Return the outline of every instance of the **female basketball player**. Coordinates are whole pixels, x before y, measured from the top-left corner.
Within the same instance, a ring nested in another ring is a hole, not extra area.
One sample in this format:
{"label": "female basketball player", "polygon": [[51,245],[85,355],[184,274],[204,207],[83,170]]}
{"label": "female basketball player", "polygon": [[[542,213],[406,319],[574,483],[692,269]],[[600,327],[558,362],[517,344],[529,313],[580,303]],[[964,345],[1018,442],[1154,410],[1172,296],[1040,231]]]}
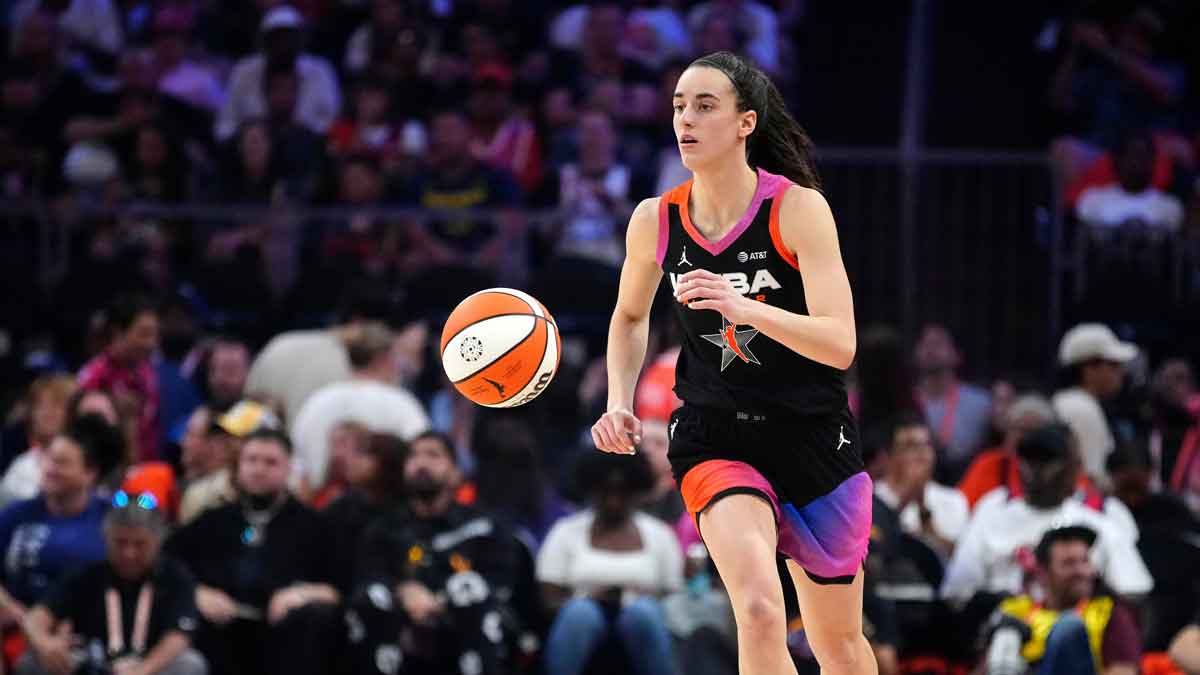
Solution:
{"label": "female basketball player", "polygon": [[670,461],[683,495],[731,598],[737,623],[740,672],[747,675],[796,674],[786,646],[785,603],[777,570],[777,553],[786,557],[808,639],[824,674],[877,673],[876,663],[862,630],[862,571],[871,521],[871,481],[863,469],[855,425],[848,409],[843,376],[855,354],[856,336],[851,293],[841,257],[834,221],[811,164],[809,138],[788,112],[777,89],[763,73],[733,54],[718,52],[696,60],[681,74],[674,96],[674,127],[683,161],[694,178],[658,198],[642,201],[631,218],[617,304],[610,326],[608,346],[609,409],[591,429],[596,447],[608,452],[633,453],[642,427],[630,410],[637,377],[645,356],[650,306],[664,271],[670,276],[684,338],[676,372],[676,392],[685,403],[670,419]]}

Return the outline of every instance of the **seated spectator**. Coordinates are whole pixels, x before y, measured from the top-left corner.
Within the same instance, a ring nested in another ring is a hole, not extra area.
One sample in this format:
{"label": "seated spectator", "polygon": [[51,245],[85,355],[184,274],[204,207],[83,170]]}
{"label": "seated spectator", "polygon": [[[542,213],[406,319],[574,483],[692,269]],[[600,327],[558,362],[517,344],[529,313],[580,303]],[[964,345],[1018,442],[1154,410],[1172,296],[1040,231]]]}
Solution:
{"label": "seated spectator", "polygon": [[[404,491],[403,467],[410,447],[397,437],[385,434],[372,434],[359,427],[363,435],[361,442],[356,442],[347,449],[345,460],[345,486],[341,493],[324,506],[322,512],[337,542],[334,551],[344,559],[337,566],[344,579],[340,587],[344,595],[353,592],[354,575],[358,567],[358,555],[363,533],[373,521],[390,513],[403,505]],[[418,436],[417,443],[424,437]]]}
{"label": "seated spectator", "polygon": [[263,17],[260,25],[263,47],[261,52],[241,59],[235,64],[228,81],[228,95],[216,121],[215,135],[219,141],[228,140],[246,121],[267,116],[266,82],[268,69],[293,68],[298,80],[293,120],[313,133],[324,135],[338,114],[341,103],[336,74],[327,61],[320,57],[301,52],[304,24],[302,16],[290,6],[280,5],[267,12]]}
{"label": "seated spectator", "polygon": [[355,421],[376,433],[390,433],[406,441],[429,429],[429,418],[419,400],[409,392],[396,384],[397,372],[396,335],[382,323],[368,322],[348,333],[345,345],[353,371],[349,380],[329,384],[315,392],[297,413],[291,428],[297,443],[295,462],[309,489],[318,490],[326,484],[330,451],[328,446],[331,429],[340,422]]}
{"label": "seated spectator", "polygon": [[[227,202],[242,204],[270,204],[280,202],[288,192],[287,175],[282,158],[272,139],[269,125],[263,119],[253,119],[243,124],[226,146],[226,160],[216,197]],[[232,247],[235,242],[226,244],[226,248]]]}
{"label": "seated spectator", "polygon": [[0,499],[4,503],[17,499],[27,499],[36,495],[41,485],[42,468],[49,445],[62,431],[67,422],[68,404],[74,394],[76,386],[72,377],[59,375],[40,377],[29,386],[26,419],[5,431],[3,453],[5,468],[3,477],[0,481]]}
{"label": "seated spectator", "polygon": [[1164,24],[1158,13],[1144,5],[1135,7],[1125,15],[1113,35],[1096,21],[1076,21],[1067,27],[1070,43],[1054,74],[1051,89],[1051,104],[1059,111],[1081,121],[1075,134],[1056,139],[1051,147],[1051,155],[1062,180],[1068,184],[1106,148],[1116,147],[1121,132],[1128,129],[1149,129],[1166,135],[1178,128],[1180,103],[1185,97],[1188,77],[1183,66],[1164,57],[1160,51]]}
{"label": "seated spectator", "polygon": [[67,424],[87,415],[98,416],[121,433],[124,442],[121,448],[121,454],[114,459],[108,472],[99,477],[96,485],[97,493],[105,497],[109,496],[120,482],[126,468],[133,463],[132,448],[136,442],[138,431],[137,411],[120,411],[116,398],[107,391],[77,389],[68,404]]}
{"label": "seated spectator", "polygon": [[1095,531],[1083,526],[1065,526],[1046,531],[1035,549],[1035,574],[1041,593],[1037,595],[1023,594],[1008,597],[1000,603],[991,633],[984,672],[990,675],[1018,675],[1028,672],[1047,674],[1065,673],[1078,674],[1133,675],[1139,672],[1142,647],[1138,628],[1132,611],[1109,595],[1096,589],[1096,575],[1089,552],[1098,537]]}
{"label": "seated spectator", "polygon": [[1186,465],[1200,448],[1200,394],[1192,367],[1185,359],[1171,358],[1163,361],[1151,380],[1150,401],[1153,418],[1153,426],[1150,436],[1150,446],[1157,449],[1152,456],[1154,472],[1151,483],[1156,489],[1171,483],[1177,465]]}
{"label": "seated spectator", "polygon": [[328,137],[329,152],[335,160],[352,156],[366,156],[376,160],[384,170],[391,173],[401,169],[400,165],[405,159],[420,156],[427,145],[425,128],[418,119],[398,119],[394,112],[391,89],[386,81],[375,75],[367,75],[356,85],[351,116],[340,118],[330,129]]}
{"label": "seated spectator", "polygon": [[154,459],[158,456],[161,432],[158,419],[160,402],[157,379],[149,360],[158,348],[158,316],[156,306],[147,298],[136,296],[123,296],[116,299],[107,309],[104,320],[107,331],[107,342],[103,352],[92,359],[79,371],[79,385],[84,390],[98,390],[107,392],[114,397],[120,414],[133,416],[137,421],[137,433],[133,456],[138,460]]}
{"label": "seated spectator", "polygon": [[1105,325],[1084,323],[1077,325],[1065,333],[1059,345],[1058,362],[1072,383],[1070,387],[1060,390],[1053,395],[1052,404],[1059,418],[1069,426],[1078,440],[1086,474],[1102,487],[1108,485],[1104,464],[1116,441],[1102,404],[1118,395],[1122,388],[1125,373],[1124,366],[1136,356],[1138,351],[1135,345],[1123,342]]}
{"label": "seated spectator", "polygon": [[103,522],[106,558],[85,567],[59,582],[30,612],[25,623],[30,648],[15,671],[20,674],[83,672],[142,673],[149,675],[206,675],[208,668],[202,656],[191,648],[191,636],[197,625],[194,581],[181,563],[161,555],[161,545],[167,533],[167,523],[150,494],[134,496],[119,491]]}
{"label": "seated spectator", "polygon": [[479,266],[495,273],[501,262],[508,268],[515,261],[508,255],[518,233],[511,224],[464,213],[458,216],[454,211],[473,209],[489,209],[516,206],[520,200],[520,192],[511,175],[480,162],[470,153],[470,127],[464,114],[454,109],[447,109],[433,115],[430,125],[430,145],[427,157],[428,170],[417,175],[404,192],[402,202],[423,208],[450,212],[424,225],[412,228],[412,238],[430,266],[456,265]]}
{"label": "seated spectator", "polygon": [[1046,531],[1060,524],[1080,524],[1095,530],[1098,536],[1091,555],[1096,568],[1107,586],[1117,593],[1129,596],[1141,596],[1152,590],[1153,582],[1133,540],[1125,529],[1112,517],[1070,498],[1075,489],[1079,465],[1078,455],[1072,450],[1070,431],[1060,423],[1029,431],[1016,449],[1026,476],[1024,497],[1011,497],[989,509],[977,508],[951,557],[940,594],[951,602],[966,603],[979,593],[984,602],[998,594],[1018,594],[1024,591],[1024,575],[1032,569],[1031,551]]}
{"label": "seated spectator", "polygon": [[33,604],[43,599],[51,586],[77,567],[104,558],[104,544],[101,534],[101,522],[107,509],[106,502],[93,494],[99,476],[108,472],[123,453],[124,439],[116,429],[95,416],[84,416],[70,424],[51,444],[47,451],[41,494],[31,499],[13,503],[0,512],[0,551],[4,552],[0,606],[9,620],[18,621]]}
{"label": "seated spectator", "polygon": [[633,169],[618,160],[619,136],[609,115],[598,110],[581,114],[578,125],[578,160],[564,164],[547,181],[544,187],[545,201],[561,211],[561,220],[550,223],[547,231],[548,245],[556,255],[600,263],[612,269],[618,268],[624,254],[623,227],[635,203],[635,196],[649,192],[649,186],[640,186]]}
{"label": "seated spectator", "polygon": [[700,28],[713,13],[729,13],[739,30],[746,35],[745,53],[759,67],[771,74],[779,74],[782,65],[779,38],[779,22],[775,11],[766,4],[752,0],[708,0],[693,7],[687,15],[687,20],[693,34],[698,33]]}
{"label": "seated spectator", "polygon": [[935,441],[943,454],[939,461],[941,473],[949,483],[956,483],[985,441],[990,420],[991,398],[986,390],[959,380],[958,371],[962,363],[962,357],[949,331],[940,324],[929,324],[924,327],[914,349],[914,363],[917,375],[916,394],[931,430],[936,430]]}
{"label": "seated spectator", "polygon": [[240,452],[235,480],[238,501],[211,509],[173,534],[167,543],[167,553],[186,563],[197,581],[196,603],[201,619],[195,643],[211,664],[214,673],[244,672],[322,674],[334,671],[333,646],[342,621],[336,609],[341,598],[334,585],[339,578],[333,564],[330,533],[321,518],[293,498],[286,490],[290,469],[291,442],[281,432],[267,429],[250,434]]}
{"label": "seated spectator", "polygon": [[246,389],[251,395],[265,397],[282,402],[283,418],[293,423],[302,405],[312,393],[328,384],[351,378],[351,368],[344,343],[352,327],[364,321],[382,321],[391,317],[393,307],[385,289],[374,284],[352,283],[342,292],[332,325],[321,329],[288,331],[273,337],[256,356],[248,377]]}
{"label": "seated spectator", "polygon": [[252,356],[249,348],[245,342],[236,338],[224,336],[213,340],[208,346],[204,371],[204,393],[207,405],[214,411],[226,412],[244,397]]}
{"label": "seated spectator", "polygon": [[349,486],[349,466],[354,457],[364,454],[372,435],[370,430],[363,424],[348,420],[337,424],[330,430],[328,444],[329,454],[325,484],[313,493],[307,484],[302,484],[299,495],[315,509],[323,509],[340,498]]}
{"label": "seated spectator", "polygon": [[1089,188],[1083,191],[1076,206],[1076,215],[1080,222],[1096,231],[1110,231],[1126,228],[1134,228],[1170,232],[1178,230],[1184,219],[1183,205],[1178,198],[1152,185],[1153,143],[1147,134],[1131,134],[1125,138],[1116,150],[1115,161],[1117,176],[1116,184]]}
{"label": "seated spectator", "polygon": [[237,465],[239,452],[246,438],[258,431],[282,429],[279,420],[264,405],[246,399],[215,419],[209,414],[209,426],[202,431],[198,430],[192,442],[185,446],[182,461],[184,469],[184,486],[179,516],[181,524],[187,524],[209,509],[223,506],[234,500],[236,495],[232,474]]}
{"label": "seated spectator", "polygon": [[415,18],[408,4],[402,0],[373,0],[370,4],[370,19],[357,28],[350,36],[345,48],[343,63],[345,70],[352,75],[358,75],[369,67],[377,54],[385,51],[391,41],[395,41],[403,30],[411,25],[411,21]]}
{"label": "seated spectator", "polygon": [[134,201],[177,203],[185,201],[189,196],[189,180],[182,147],[169,134],[166,128],[153,123],[148,123],[135,128],[133,135],[133,150],[124,167],[125,187],[125,198]]}
{"label": "seated spectator", "polygon": [[295,68],[285,65],[274,65],[267,68],[264,75],[264,96],[266,100],[266,121],[271,134],[273,157],[277,157],[286,180],[287,198],[305,203],[314,195],[326,156],[324,150],[324,130],[317,131],[305,126],[295,119],[300,92],[300,77]]}
{"label": "seated spectator", "polygon": [[1200,606],[1200,590],[1195,583],[1196,571],[1200,566],[1200,548],[1195,545],[1200,539],[1200,521],[1177,495],[1166,492],[1153,492],[1151,488],[1151,462],[1148,450],[1143,443],[1123,443],[1109,457],[1107,468],[1113,482],[1114,495],[1128,507],[1139,531],[1138,548],[1154,580],[1154,589],[1143,603],[1144,615],[1143,637],[1147,651],[1165,652],[1171,640],[1191,619],[1195,608]]}
{"label": "seated spectator", "polygon": [[900,418],[893,423],[886,471],[882,481],[875,483],[875,494],[898,514],[903,531],[922,540],[941,555],[948,557],[967,524],[969,509],[965,497],[954,488],[942,485],[933,480],[936,457],[930,430],[923,419],[914,416]]}
{"label": "seated spectator", "polygon": [[[518,417],[503,415],[482,417],[476,422],[471,447],[475,462],[473,474],[477,505],[512,526],[532,549],[536,550],[554,524],[574,509],[561,496],[544,465],[544,450],[539,436],[528,422]],[[447,442],[448,438],[438,435],[437,440]]]}
{"label": "seated spectator", "polygon": [[617,646],[635,672],[666,675],[674,672],[674,656],[658,598],[682,587],[683,561],[679,544],[669,526],[634,509],[638,496],[653,487],[653,476],[646,460],[639,455],[625,457],[584,450],[575,469],[580,490],[588,497],[589,507],[556,523],[538,554],[537,571],[547,609],[555,616],[545,646],[545,667],[548,675],[577,675],[583,673],[596,654],[607,645]]}
{"label": "seated spectator", "polygon": [[1016,448],[1025,432],[1054,422],[1056,417],[1049,401],[1039,394],[1029,393],[1018,397],[1007,410],[1004,421],[1004,440],[1002,446],[980,452],[972,462],[958,485],[958,489],[966,498],[970,507],[974,507],[984,495],[999,487],[1008,487],[1011,494],[1016,494],[1021,481]]}
{"label": "seated spectator", "polygon": [[358,590],[348,620],[351,625],[350,663],[356,673],[395,673],[394,666],[403,661],[404,673],[423,675],[468,671],[484,675],[510,673],[519,664],[527,665],[536,648],[540,617],[530,552],[503,523],[482,510],[455,503],[455,493],[461,479],[453,451],[443,442],[424,442],[428,437],[414,441],[403,466],[406,508],[393,511],[368,526],[361,549]]}
{"label": "seated spectator", "polygon": [[224,105],[225,93],[222,82],[213,68],[208,67],[188,56],[190,34],[194,28],[194,18],[191,9],[182,3],[173,3],[162,6],[156,11],[153,21],[153,48],[158,79],[158,90],[210,113],[215,113]]}
{"label": "seated spectator", "polygon": [[508,67],[495,63],[489,63],[481,66],[472,76],[470,97],[468,102],[474,135],[471,151],[480,161],[512,175],[522,190],[531,194],[541,181],[543,169],[541,147],[534,124],[523,115],[513,100],[514,73]]}

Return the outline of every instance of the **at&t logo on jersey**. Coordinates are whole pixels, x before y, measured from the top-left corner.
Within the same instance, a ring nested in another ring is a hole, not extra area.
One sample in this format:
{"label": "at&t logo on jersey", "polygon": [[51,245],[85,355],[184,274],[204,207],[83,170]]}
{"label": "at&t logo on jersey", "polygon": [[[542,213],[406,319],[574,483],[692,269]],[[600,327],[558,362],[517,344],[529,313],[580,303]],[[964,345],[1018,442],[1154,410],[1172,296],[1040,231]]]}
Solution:
{"label": "at&t logo on jersey", "polygon": [[[765,289],[774,290],[782,289],[782,285],[778,282],[768,269],[759,269],[754,271],[752,277],[744,272],[735,272],[725,273],[721,275],[729,281],[736,292],[743,295],[756,294]],[[670,272],[669,277],[673,290],[677,290],[680,274]]]}

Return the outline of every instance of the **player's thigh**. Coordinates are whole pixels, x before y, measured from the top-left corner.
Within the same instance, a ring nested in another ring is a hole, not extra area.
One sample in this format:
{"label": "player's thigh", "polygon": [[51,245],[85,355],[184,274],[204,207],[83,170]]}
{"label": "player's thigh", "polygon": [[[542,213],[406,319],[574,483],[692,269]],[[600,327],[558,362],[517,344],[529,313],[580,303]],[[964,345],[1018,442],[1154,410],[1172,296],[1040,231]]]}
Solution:
{"label": "player's thigh", "polygon": [[750,611],[757,619],[761,613],[779,611],[779,622],[783,620],[783,598],[776,565],[777,535],[774,508],[764,498],[751,494],[735,494],[721,497],[702,512],[699,519],[701,535],[718,570],[736,610]]}

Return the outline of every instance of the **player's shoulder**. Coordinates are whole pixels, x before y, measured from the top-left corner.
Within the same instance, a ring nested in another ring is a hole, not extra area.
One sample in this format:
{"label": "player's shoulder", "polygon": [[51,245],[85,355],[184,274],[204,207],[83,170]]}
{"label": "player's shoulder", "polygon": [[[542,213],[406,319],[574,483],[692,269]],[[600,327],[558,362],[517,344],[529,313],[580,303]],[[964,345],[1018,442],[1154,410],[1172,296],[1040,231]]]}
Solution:
{"label": "player's shoulder", "polygon": [[627,249],[632,251],[648,248],[651,254],[653,254],[659,234],[659,219],[660,197],[651,197],[642,200],[635,208],[630,217],[627,235]]}
{"label": "player's shoulder", "polygon": [[783,190],[780,207],[785,214],[794,213],[811,213],[815,211],[829,211],[829,205],[824,195],[820,190],[791,183]]}

